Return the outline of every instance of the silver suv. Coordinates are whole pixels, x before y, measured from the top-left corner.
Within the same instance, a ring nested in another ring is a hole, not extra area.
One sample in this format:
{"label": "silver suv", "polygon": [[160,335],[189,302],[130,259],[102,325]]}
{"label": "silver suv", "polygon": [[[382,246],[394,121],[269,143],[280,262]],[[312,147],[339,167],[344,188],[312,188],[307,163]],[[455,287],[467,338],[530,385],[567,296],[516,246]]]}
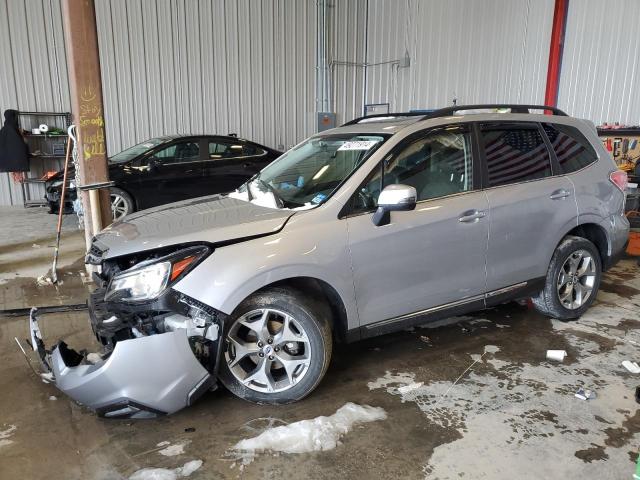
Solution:
{"label": "silver suv", "polygon": [[[96,235],[86,262],[97,266],[97,288],[90,298],[91,326],[103,349],[97,362],[61,343],[47,351],[41,341],[36,314],[31,317],[32,343],[61,390],[104,416],[141,416],[176,412],[215,385],[217,378],[237,396],[257,403],[282,404],[302,399],[320,383],[330,361],[333,342],[357,340],[520,298],[529,298],[544,315],[566,320],[578,318],[594,301],[602,274],[624,249],[630,227],[623,213],[626,178],[599,142],[594,125],[547,106],[486,105],[446,108],[427,115],[409,113],[360,118],[335,129],[315,134],[286,153],[233,193],[172,204],[130,215]],[[530,114],[536,108],[552,115]]]}

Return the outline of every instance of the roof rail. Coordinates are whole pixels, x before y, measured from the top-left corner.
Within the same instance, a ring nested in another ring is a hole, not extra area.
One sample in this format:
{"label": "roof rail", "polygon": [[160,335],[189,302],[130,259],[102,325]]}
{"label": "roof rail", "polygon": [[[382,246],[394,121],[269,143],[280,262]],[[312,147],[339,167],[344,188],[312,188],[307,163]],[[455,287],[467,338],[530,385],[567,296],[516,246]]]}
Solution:
{"label": "roof rail", "polygon": [[362,121],[379,118],[380,119],[389,119],[403,117],[421,117],[425,116],[425,112],[398,112],[396,113],[391,113],[375,114],[356,118],[350,121],[343,124],[342,126],[354,125],[362,122]]}
{"label": "roof rail", "polygon": [[345,126],[357,124],[369,119],[382,118],[413,117],[418,116],[422,120],[435,118],[453,115],[455,112],[469,110],[492,109],[510,109],[512,113],[519,113],[528,114],[532,110],[539,110],[550,111],[553,115],[564,116],[568,116],[565,112],[553,106],[541,105],[505,104],[481,104],[477,105],[468,105],[454,106],[442,108],[426,114],[423,112],[411,112],[397,113],[379,114],[361,117],[354,119],[342,125]]}

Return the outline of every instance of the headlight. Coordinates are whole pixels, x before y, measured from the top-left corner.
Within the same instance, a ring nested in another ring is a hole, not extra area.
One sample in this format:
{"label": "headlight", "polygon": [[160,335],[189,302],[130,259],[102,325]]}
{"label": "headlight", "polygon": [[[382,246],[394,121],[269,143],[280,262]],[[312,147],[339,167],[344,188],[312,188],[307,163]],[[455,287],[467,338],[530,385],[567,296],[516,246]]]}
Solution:
{"label": "headlight", "polygon": [[139,301],[152,299],[156,297],[166,288],[171,270],[171,262],[161,262],[142,268],[132,270],[128,270],[114,277],[111,282],[105,296],[105,300],[110,300],[116,297],[120,300],[129,301]]}
{"label": "headlight", "polygon": [[114,276],[109,285],[105,297],[105,301],[115,300],[132,302],[152,300],[159,296],[170,284],[176,281],[197,265],[211,250],[207,247],[194,247],[179,251],[158,259],[143,262]]}

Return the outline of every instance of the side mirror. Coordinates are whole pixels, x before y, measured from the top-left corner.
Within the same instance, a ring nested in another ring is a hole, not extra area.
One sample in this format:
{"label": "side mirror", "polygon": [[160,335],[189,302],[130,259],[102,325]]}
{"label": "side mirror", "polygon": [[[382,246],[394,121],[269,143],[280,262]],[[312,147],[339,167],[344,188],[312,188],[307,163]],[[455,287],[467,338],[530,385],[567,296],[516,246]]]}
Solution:
{"label": "side mirror", "polygon": [[402,184],[393,184],[384,188],[380,194],[378,200],[378,208],[374,214],[372,220],[375,226],[380,226],[385,225],[390,223],[390,211],[409,211],[415,209],[417,198],[417,193],[414,187]]}

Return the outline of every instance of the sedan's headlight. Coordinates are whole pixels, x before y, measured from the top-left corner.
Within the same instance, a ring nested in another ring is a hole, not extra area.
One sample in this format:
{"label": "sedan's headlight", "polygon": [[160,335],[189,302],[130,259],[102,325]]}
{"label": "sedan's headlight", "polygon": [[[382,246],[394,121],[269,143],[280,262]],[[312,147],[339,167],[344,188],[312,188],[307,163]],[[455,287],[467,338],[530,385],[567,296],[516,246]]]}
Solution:
{"label": "sedan's headlight", "polygon": [[105,301],[115,300],[129,302],[134,302],[152,300],[159,296],[170,284],[176,281],[197,265],[211,250],[207,247],[192,247],[155,260],[146,261],[129,269],[116,274],[110,282],[105,295]]}
{"label": "sedan's headlight", "polygon": [[150,265],[143,268],[126,271],[114,277],[111,282],[105,297],[107,301],[115,298],[126,301],[136,301],[149,300],[155,298],[166,288],[171,270],[171,263],[167,261]]}

